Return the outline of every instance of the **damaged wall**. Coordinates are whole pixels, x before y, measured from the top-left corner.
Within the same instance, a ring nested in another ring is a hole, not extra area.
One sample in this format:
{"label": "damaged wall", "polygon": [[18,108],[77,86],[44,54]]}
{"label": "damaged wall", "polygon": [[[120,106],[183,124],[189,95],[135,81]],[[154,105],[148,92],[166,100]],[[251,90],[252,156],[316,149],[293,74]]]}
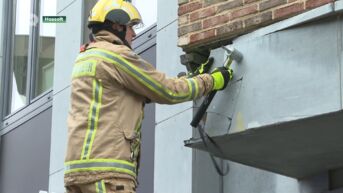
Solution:
{"label": "damaged wall", "polygon": [[[207,130],[211,136],[225,135],[229,133],[243,132],[253,128],[280,122],[296,120],[302,118],[342,110],[342,54],[342,20],[340,14],[342,10],[343,1],[337,1],[333,4],[328,1],[287,1],[288,4],[280,4],[264,11],[270,11],[274,14],[276,9],[290,5],[301,4],[303,9],[299,12],[288,15],[288,19],[269,25],[256,31],[234,39],[225,39],[222,43],[233,41],[233,46],[243,53],[244,59],[240,65],[234,65],[235,79],[226,90],[218,93],[208,111]],[[186,108],[181,107],[179,111],[181,115],[167,118],[173,123],[166,122],[165,127],[158,131],[156,138],[162,148],[156,148],[156,162],[163,160],[171,151],[178,158],[176,163],[169,160],[155,168],[155,186],[155,192],[168,192],[172,191],[202,193],[214,192],[223,193],[247,193],[251,192],[282,193],[311,193],[330,192],[330,178],[327,170],[318,171],[314,174],[300,179],[293,178],[230,161],[223,161],[222,166],[228,162],[231,171],[223,178],[216,173],[207,153],[193,149],[192,164],[189,163],[189,157],[182,153],[183,149],[179,145],[179,133],[171,133],[169,129],[186,128],[192,115],[181,111]],[[175,37],[176,33],[172,28],[176,24],[172,16],[168,25],[159,26],[162,32],[165,28],[172,31],[168,33],[159,33],[158,37],[161,57],[157,65],[159,69],[168,70],[168,74],[175,75],[184,69],[166,67],[165,62],[169,56],[173,61],[177,54],[181,55],[174,42],[169,37]],[[207,39],[200,36],[202,40],[198,42],[187,42],[183,46],[184,50],[201,45],[210,45],[220,39]],[[215,66],[221,66],[225,56],[224,51],[219,48],[211,51],[211,56],[215,57]],[[159,1],[159,19],[163,17],[172,11],[173,6],[166,6],[165,1]],[[202,4],[201,7],[188,9],[187,16],[179,19],[187,23],[191,13],[204,9]],[[285,1],[242,1],[260,8],[260,3],[273,2],[287,2]],[[198,26],[199,30],[185,33],[178,42],[204,30]],[[164,170],[175,165],[180,165],[179,161],[183,162],[182,170],[178,171]],[[260,151],[244,155],[249,159],[251,155],[264,158]],[[290,153],[271,145],[268,147],[286,155]],[[216,3],[211,6],[222,5],[235,1],[211,1]],[[216,15],[206,15],[199,19],[202,28],[204,20]],[[309,11],[304,8],[310,2],[315,3],[313,9]],[[168,136],[174,140],[168,140],[168,146],[164,145],[163,139],[159,138]],[[189,1],[185,0],[178,3],[191,4],[197,4],[197,0]],[[250,15],[246,15],[240,19],[253,18],[261,12]],[[282,134],[277,138],[271,138],[264,141],[280,141]],[[186,173],[185,167],[191,167],[192,176]],[[283,163],[285,167],[290,166],[288,160],[284,158]],[[193,105],[195,110],[199,105],[201,101],[196,101]],[[325,128],[316,134],[325,136]],[[310,166],[315,159],[309,159],[305,161]],[[226,22],[219,24],[213,23],[212,27],[216,28]],[[157,110],[157,115],[162,114],[167,110]],[[326,155],[322,155],[323,160],[331,158]],[[310,132],[304,134],[311,140]],[[240,140],[242,146],[247,142]],[[195,131],[192,137],[198,137]],[[322,147],[326,147],[326,143],[321,143]],[[238,145],[230,148],[239,149]],[[175,152],[176,147],[181,153]],[[286,143],[293,144],[294,140]],[[166,49],[166,41],[169,47]],[[190,139],[185,135],[184,139]],[[192,185],[188,184],[191,179]],[[257,140],[255,144],[261,143]],[[183,129],[181,134],[185,134]]]}
{"label": "damaged wall", "polygon": [[[208,110],[206,129],[211,136],[216,136],[240,132],[273,124],[296,120],[307,117],[340,111],[342,110],[342,52],[342,20],[340,14],[340,2],[337,2],[335,11],[328,6],[324,6],[313,11],[267,27],[233,40],[233,46],[243,54],[244,58],[241,64],[233,66],[235,77],[227,89],[217,94]],[[269,167],[274,164],[272,159],[279,159],[282,166],[289,170],[297,163],[290,158],[298,153],[312,156],[302,157],[304,166],[311,166],[319,160],[335,160],[331,156],[341,150],[341,143],[338,137],[335,142],[331,143],[335,136],[342,136],[343,132],[337,131],[331,135],[331,125],[340,124],[331,122],[326,126],[315,132],[314,128],[318,125],[312,125],[313,129],[298,136],[299,132],[287,133],[287,140],[283,140],[283,130],[278,135],[259,141],[251,137],[247,142],[245,137],[236,143],[230,143],[230,141],[215,141],[223,148],[234,150],[230,156],[235,161],[253,166],[256,158],[266,161],[265,167]],[[316,193],[329,191],[328,165],[317,163],[321,168],[314,174],[305,176],[299,180],[232,162],[228,162],[230,166],[230,173],[222,179],[223,188],[221,192],[230,193],[262,192],[279,193],[287,192],[302,193]],[[198,193],[205,189],[214,181],[218,180],[219,174],[210,176],[205,174],[194,177],[193,182],[198,191],[192,191]],[[315,144],[323,148],[320,150],[310,146],[290,152],[285,149],[281,149],[272,141],[282,141],[286,146]],[[267,141],[271,142],[267,148],[284,155],[277,158],[271,158],[264,154],[264,149],[258,150],[257,146]],[[221,66],[224,59],[224,50],[219,48],[211,52],[217,66]],[[206,170],[213,167],[212,162],[202,163],[193,159],[196,168]],[[335,168],[339,168],[339,163],[329,163]],[[249,151],[240,152],[245,145]],[[298,169],[305,173],[307,168]],[[300,124],[295,128],[304,129]],[[343,128],[343,119],[341,119],[341,128]],[[315,141],[310,140],[319,136]],[[223,142],[227,146],[221,146]],[[253,135],[251,131],[248,135]]]}

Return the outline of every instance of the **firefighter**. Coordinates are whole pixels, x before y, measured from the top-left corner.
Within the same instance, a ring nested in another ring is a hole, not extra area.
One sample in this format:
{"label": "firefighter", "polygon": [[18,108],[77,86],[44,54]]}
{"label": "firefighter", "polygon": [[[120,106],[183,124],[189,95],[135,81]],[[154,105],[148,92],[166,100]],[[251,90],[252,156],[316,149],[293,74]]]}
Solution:
{"label": "firefighter", "polygon": [[144,103],[153,102],[164,104],[174,104],[199,98],[213,90],[223,90],[232,76],[232,71],[224,68],[218,68],[210,74],[202,74],[192,77],[170,78],[158,71],[150,64],[144,60],[131,49],[131,44],[135,34],[134,27],[143,23],[139,12],[129,1],[121,0],[99,0],[91,11],[89,18],[89,27],[92,33],[90,43],[83,46],[73,67],[71,93],[71,105],[68,117],[68,142],[65,160],[65,172],[64,179],[67,192],[72,193],[115,192],[134,193],[137,185],[137,173],[139,165],[140,145],[140,130],[143,117]]}

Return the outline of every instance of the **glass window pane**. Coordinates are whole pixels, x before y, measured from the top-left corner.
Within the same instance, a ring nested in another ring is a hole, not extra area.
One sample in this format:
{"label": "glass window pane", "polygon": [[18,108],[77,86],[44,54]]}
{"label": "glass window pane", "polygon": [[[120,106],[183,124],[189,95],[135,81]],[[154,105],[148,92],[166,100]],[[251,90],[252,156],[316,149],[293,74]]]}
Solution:
{"label": "glass window pane", "polygon": [[[55,42],[56,30],[56,24],[52,23],[45,23],[41,22],[40,25],[39,35],[38,50],[38,59],[36,69],[35,92],[35,96],[37,96],[48,90],[52,88],[53,84],[54,59]],[[41,0],[40,5],[40,19],[43,16],[56,16],[56,0]]]}
{"label": "glass window pane", "polygon": [[146,29],[152,25],[157,22],[157,0],[149,0],[148,2],[143,0],[133,0],[132,3],[134,4],[141,14],[142,20],[143,18],[144,27],[136,30],[135,29],[136,33],[138,33]]}
{"label": "glass window pane", "polygon": [[30,12],[31,4],[30,6],[31,1],[25,0],[17,0],[16,2],[15,23],[16,21],[14,35],[13,55],[12,70],[13,70],[12,79],[11,108],[10,114],[11,113],[17,110],[22,107],[26,105],[26,86],[28,55],[29,34],[30,30]]}

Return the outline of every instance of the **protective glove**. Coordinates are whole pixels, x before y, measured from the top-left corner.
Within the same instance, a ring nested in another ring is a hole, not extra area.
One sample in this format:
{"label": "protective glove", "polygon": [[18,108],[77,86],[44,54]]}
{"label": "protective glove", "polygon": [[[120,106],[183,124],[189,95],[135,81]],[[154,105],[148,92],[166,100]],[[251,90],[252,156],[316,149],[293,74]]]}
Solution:
{"label": "protective glove", "polygon": [[211,90],[221,90],[225,89],[229,81],[232,80],[233,76],[233,71],[232,69],[228,69],[224,67],[217,67],[219,68],[215,68],[211,73],[211,75],[213,79],[213,89]]}
{"label": "protective glove", "polygon": [[212,57],[210,57],[205,63],[201,64],[199,68],[196,69],[195,73],[196,75],[206,73],[211,67],[214,61],[214,58]]}
{"label": "protective glove", "polygon": [[214,58],[212,57],[210,57],[207,61],[201,64],[194,72],[190,72],[188,73],[188,77],[192,77],[196,76],[200,74],[207,73],[211,67],[214,61]]}

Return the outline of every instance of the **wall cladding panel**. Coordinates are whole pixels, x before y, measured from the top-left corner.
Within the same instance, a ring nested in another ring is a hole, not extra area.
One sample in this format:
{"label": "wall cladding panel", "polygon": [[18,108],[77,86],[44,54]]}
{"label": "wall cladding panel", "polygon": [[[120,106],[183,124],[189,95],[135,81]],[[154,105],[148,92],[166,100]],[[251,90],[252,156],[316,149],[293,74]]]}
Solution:
{"label": "wall cladding panel", "polygon": [[1,145],[1,162],[0,169],[1,173],[0,184],[0,192],[13,193],[39,192],[39,190],[48,190],[49,180],[49,168],[50,146],[52,108],[49,108],[18,127],[10,132],[2,136]]}
{"label": "wall cladding panel", "polygon": [[[55,58],[54,77],[54,93],[58,92],[70,85],[72,68],[74,62],[79,51],[79,48],[81,44],[81,38],[82,17],[82,0],[76,0],[69,6],[57,15],[66,16],[67,18],[67,22],[62,24],[58,24],[56,30]],[[59,0],[58,2],[58,6],[62,6]]]}
{"label": "wall cladding panel", "polygon": [[[225,109],[229,109],[226,113],[229,117],[231,108],[235,108],[235,113],[233,119],[232,132],[260,126],[303,118],[325,113],[336,111],[341,109],[340,99],[340,80],[339,63],[337,55],[337,20],[333,17],[322,21],[304,25],[274,33],[252,40],[234,42],[234,47],[238,49],[243,54],[244,58],[241,64],[232,66],[236,72],[235,77],[243,77],[242,84],[239,88],[239,95],[233,98],[224,95],[220,95],[215,98],[213,105],[224,104],[223,101],[228,100],[234,100],[233,107],[228,105],[221,105],[219,109],[219,113],[225,113]],[[227,92],[235,90],[229,87]]]}
{"label": "wall cladding panel", "polygon": [[[178,192],[183,193],[189,193],[193,191],[191,191],[192,175],[192,150],[187,148],[183,146],[183,140],[188,137],[191,137],[192,133],[192,128],[186,127],[185,123],[189,122],[191,118],[191,109],[187,111],[156,125],[155,136],[155,158],[154,189],[155,193],[174,193]],[[156,114],[160,113],[157,109]]]}
{"label": "wall cladding panel", "polygon": [[[177,23],[175,22],[161,30],[157,34],[157,63],[156,68],[160,71],[165,73],[171,77],[176,77],[179,72],[186,71],[186,67],[180,64],[180,55],[182,54],[182,50],[176,46],[177,38]],[[166,119],[174,115],[192,107],[192,103],[190,102],[174,105],[156,105],[156,109],[158,113],[156,113],[156,121],[157,123]],[[186,122],[184,125],[185,128],[190,128]]]}
{"label": "wall cladding panel", "polygon": [[157,29],[158,31],[163,28],[167,26],[169,24],[173,22],[177,22],[174,20],[177,20],[178,16],[177,15],[177,9],[178,5],[176,1],[158,1],[157,7],[158,13],[158,15],[161,15],[163,12],[163,17],[157,17]]}
{"label": "wall cladding panel", "polygon": [[52,121],[52,134],[51,145],[50,166],[50,174],[52,174],[63,169],[64,167],[64,161],[65,153],[67,142],[67,117],[69,109],[70,101],[70,88],[66,89],[54,96],[53,104]]}

